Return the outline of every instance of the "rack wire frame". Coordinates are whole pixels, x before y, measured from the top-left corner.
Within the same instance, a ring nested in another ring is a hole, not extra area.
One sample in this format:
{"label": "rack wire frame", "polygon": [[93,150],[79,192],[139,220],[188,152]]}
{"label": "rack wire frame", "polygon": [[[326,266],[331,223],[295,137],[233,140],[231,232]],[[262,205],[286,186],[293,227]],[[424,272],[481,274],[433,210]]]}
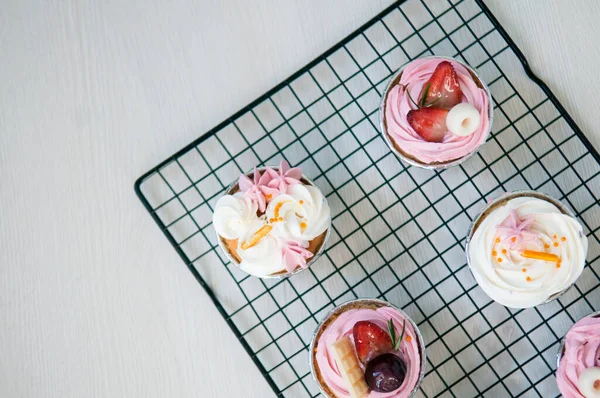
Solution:
{"label": "rack wire frame", "polygon": [[[600,306],[600,157],[545,83],[534,74],[524,56],[481,0],[400,0],[298,72],[140,177],[135,184],[135,191],[149,213],[206,292],[276,395],[283,397],[313,397],[320,394],[308,368],[308,343],[320,319],[335,305],[357,297],[379,297],[403,308],[419,326],[427,344],[428,370],[417,397],[484,397],[559,396],[554,377],[557,347],[563,335],[575,321]],[[580,219],[591,244],[584,273],[570,291],[552,303],[532,309],[513,311],[492,302],[478,287],[467,267],[463,242],[470,223],[489,199],[516,189],[542,190],[566,203]],[[211,221],[213,205],[233,179],[255,165],[276,164],[282,157],[303,169],[325,193],[332,208],[333,228],[327,251],[309,270],[285,280],[263,280],[245,275],[221,253]],[[475,67],[491,89],[496,107],[493,133],[479,153],[459,166],[439,172],[406,167],[389,151],[378,130],[378,106],[382,92],[394,71],[407,61],[425,55],[451,55]]]}

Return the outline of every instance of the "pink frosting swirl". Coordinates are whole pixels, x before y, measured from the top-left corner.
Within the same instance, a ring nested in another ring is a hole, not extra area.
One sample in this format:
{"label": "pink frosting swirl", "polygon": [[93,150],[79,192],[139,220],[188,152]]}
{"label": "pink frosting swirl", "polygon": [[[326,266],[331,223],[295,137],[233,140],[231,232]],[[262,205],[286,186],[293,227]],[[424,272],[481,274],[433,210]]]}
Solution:
{"label": "pink frosting swirl", "polygon": [[[371,309],[351,309],[340,315],[321,335],[318,341],[316,359],[323,379],[329,388],[335,393],[338,398],[351,398],[340,373],[333,356],[329,349],[330,345],[344,336],[348,336],[353,343],[354,341],[352,332],[355,324],[360,321],[370,321],[387,331],[388,320],[393,319],[397,332],[401,332],[405,317],[396,309],[389,307],[382,307],[375,310]],[[406,325],[405,338],[401,345],[400,350],[395,353],[407,364],[407,373],[404,381],[400,388],[392,392],[386,393],[371,391],[367,397],[372,398],[389,398],[393,397],[406,398],[411,394],[418,382],[421,370],[421,361],[419,345],[419,339],[410,321],[407,320]],[[406,342],[406,336],[411,336],[410,342]]]}
{"label": "pink frosting swirl", "polygon": [[600,365],[600,317],[588,316],[579,321],[570,329],[565,338],[564,353],[562,357],[558,368],[556,372],[556,378],[559,389],[565,398],[586,398],[579,392],[578,383],[580,373],[587,368]]}
{"label": "pink frosting swirl", "polygon": [[410,110],[415,108],[402,86],[407,85],[412,97],[417,101],[422,89],[433,73],[438,64],[446,59],[438,58],[422,58],[409,63],[404,69],[399,83],[390,89],[386,100],[385,109],[387,132],[400,148],[405,152],[424,163],[445,162],[461,158],[473,152],[484,143],[490,130],[489,107],[489,96],[485,90],[478,87],[467,69],[461,64],[455,61],[449,60],[457,73],[463,97],[462,102],[466,102],[474,106],[480,112],[481,123],[478,129],[471,135],[462,137],[446,132],[443,141],[439,143],[426,141],[414,131],[407,121],[407,115]]}

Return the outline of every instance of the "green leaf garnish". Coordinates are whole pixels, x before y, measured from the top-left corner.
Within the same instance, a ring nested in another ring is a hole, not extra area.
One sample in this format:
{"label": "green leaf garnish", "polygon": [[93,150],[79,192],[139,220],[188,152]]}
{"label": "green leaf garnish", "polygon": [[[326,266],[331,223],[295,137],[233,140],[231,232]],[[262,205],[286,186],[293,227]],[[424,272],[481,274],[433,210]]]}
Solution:
{"label": "green leaf garnish", "polygon": [[420,108],[420,107],[414,100],[411,95],[409,90],[408,89],[408,85],[404,86],[403,86],[406,93],[410,101],[418,108]]}
{"label": "green leaf garnish", "polygon": [[430,88],[431,83],[428,83],[426,87],[422,97],[421,100],[421,107],[423,107],[425,106],[425,102]]}
{"label": "green leaf garnish", "polygon": [[436,98],[434,101],[433,101],[425,106],[426,107],[430,107],[441,99],[441,97]]}
{"label": "green leaf garnish", "polygon": [[395,328],[392,319],[390,318],[388,322],[388,332],[392,341],[392,345],[395,346],[396,335],[395,334]]}
{"label": "green leaf garnish", "polygon": [[388,332],[392,341],[392,344],[394,351],[398,351],[402,342],[405,333],[406,319],[403,320],[403,327],[402,332],[399,339],[396,340],[396,333],[394,324],[392,319],[390,319],[388,323]]}
{"label": "green leaf garnish", "polygon": [[403,339],[405,334],[406,320],[405,318],[403,321],[403,327],[401,335],[397,343],[397,347],[395,344],[395,350],[398,350]]}

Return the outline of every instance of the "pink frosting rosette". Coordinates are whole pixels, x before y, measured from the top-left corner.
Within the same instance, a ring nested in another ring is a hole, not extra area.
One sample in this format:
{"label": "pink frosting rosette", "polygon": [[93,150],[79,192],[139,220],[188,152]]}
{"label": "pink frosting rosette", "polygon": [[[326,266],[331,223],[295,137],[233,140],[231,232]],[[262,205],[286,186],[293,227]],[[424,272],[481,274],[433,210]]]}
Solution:
{"label": "pink frosting rosette", "polygon": [[[448,162],[462,158],[476,151],[485,141],[490,130],[490,98],[488,92],[477,84],[470,72],[464,65],[454,60],[441,57],[429,57],[415,60],[406,65],[403,70],[398,84],[389,87],[385,101],[384,109],[385,115],[384,130],[401,150],[421,163],[427,164]],[[410,110],[416,108],[406,93],[408,89],[413,99],[417,99],[423,88],[440,62],[448,60],[455,69],[463,96],[462,101],[471,104],[480,113],[481,123],[473,134],[466,136],[457,136],[447,131],[442,142],[429,142],[424,140],[410,125],[407,120],[407,115]]]}

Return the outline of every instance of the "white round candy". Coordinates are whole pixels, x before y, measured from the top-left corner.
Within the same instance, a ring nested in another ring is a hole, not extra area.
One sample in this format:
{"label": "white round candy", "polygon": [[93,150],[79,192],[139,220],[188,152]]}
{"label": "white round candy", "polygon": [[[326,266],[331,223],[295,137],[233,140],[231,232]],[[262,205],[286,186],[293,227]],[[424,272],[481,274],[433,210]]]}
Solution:
{"label": "white round candy", "polygon": [[579,376],[578,384],[579,392],[587,398],[600,398],[600,367],[590,367],[581,372]]}
{"label": "white round candy", "polygon": [[473,134],[479,126],[481,121],[481,116],[475,107],[467,103],[461,103],[454,106],[448,113],[446,119],[446,126],[451,133],[458,136],[467,136]]}

